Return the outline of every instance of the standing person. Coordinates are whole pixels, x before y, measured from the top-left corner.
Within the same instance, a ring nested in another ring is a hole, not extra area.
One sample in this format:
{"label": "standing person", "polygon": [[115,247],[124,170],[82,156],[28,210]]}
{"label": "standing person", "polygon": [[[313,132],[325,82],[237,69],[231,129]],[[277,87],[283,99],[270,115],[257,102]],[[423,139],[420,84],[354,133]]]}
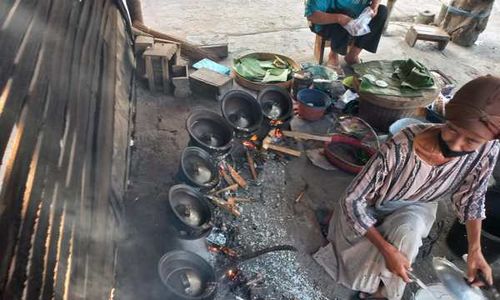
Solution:
{"label": "standing person", "polygon": [[359,299],[400,299],[409,280],[408,273],[422,243],[422,239],[428,235],[436,216],[437,200],[450,199],[460,221],[466,225],[468,236],[468,250],[467,275],[471,283],[479,270],[484,273],[488,283],[492,284],[492,272],[482,253],[480,241],[481,223],[485,216],[485,196],[489,178],[494,168],[500,148],[500,144],[497,140],[500,136],[500,77],[484,76],[473,80],[463,86],[446,107],[446,125],[422,124],[406,128],[385,143],[350,185],[333,213],[329,226],[328,238],[329,244],[315,253],[314,257],[337,282],[359,292]]}
{"label": "standing person", "polygon": [[[372,53],[376,52],[388,13],[387,9],[384,5],[380,5],[380,0],[306,0],[305,15],[309,21],[313,23],[312,30],[323,37],[331,40],[331,50],[327,64],[327,66],[334,68],[338,72],[342,71],[339,60],[339,54],[345,56],[346,63],[350,65],[355,64],[360,62],[359,56],[363,48]],[[373,18],[369,24],[371,32],[363,36],[353,37],[342,27],[347,24],[353,19],[357,18],[368,5],[371,9]],[[348,46],[352,39],[352,44],[348,51]]]}

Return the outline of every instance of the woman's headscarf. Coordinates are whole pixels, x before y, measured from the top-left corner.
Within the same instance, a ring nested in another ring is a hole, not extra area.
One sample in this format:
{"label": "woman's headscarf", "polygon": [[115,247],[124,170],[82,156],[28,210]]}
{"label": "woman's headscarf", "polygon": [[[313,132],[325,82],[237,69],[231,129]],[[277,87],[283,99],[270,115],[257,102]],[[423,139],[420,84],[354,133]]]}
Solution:
{"label": "woman's headscarf", "polygon": [[495,76],[487,75],[475,79],[467,83],[461,88],[457,92],[446,106],[446,119],[457,126],[470,131],[487,140],[491,140],[500,138],[500,78]]}

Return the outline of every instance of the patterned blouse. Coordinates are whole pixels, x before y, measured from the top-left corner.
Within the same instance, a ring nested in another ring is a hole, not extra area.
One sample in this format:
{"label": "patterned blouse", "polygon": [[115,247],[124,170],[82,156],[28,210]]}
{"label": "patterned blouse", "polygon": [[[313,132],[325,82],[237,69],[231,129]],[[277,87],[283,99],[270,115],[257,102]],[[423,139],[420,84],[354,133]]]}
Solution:
{"label": "patterned blouse", "polygon": [[500,144],[497,140],[488,142],[479,149],[470,154],[456,158],[440,166],[432,166],[418,157],[413,150],[413,140],[416,134],[430,127],[439,125],[422,124],[409,127],[401,131],[383,145],[380,150],[367,164],[361,173],[355,178],[346,191],[341,202],[344,212],[353,228],[359,235],[364,235],[369,228],[375,225],[377,221],[375,217],[370,211],[376,210],[391,201],[430,202],[435,201],[450,195],[458,218],[462,223],[468,220],[485,219],[485,196],[489,178],[494,168],[499,151]]}

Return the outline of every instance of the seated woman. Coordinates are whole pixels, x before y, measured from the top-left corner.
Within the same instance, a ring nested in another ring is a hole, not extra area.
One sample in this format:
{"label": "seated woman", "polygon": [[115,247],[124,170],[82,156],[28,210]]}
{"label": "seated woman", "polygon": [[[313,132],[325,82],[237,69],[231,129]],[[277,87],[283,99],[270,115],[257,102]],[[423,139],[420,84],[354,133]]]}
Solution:
{"label": "seated woman", "polygon": [[485,195],[490,177],[496,163],[500,147],[500,77],[482,76],[469,82],[460,89],[446,107],[446,124],[422,124],[406,128],[387,141],[353,181],[335,208],[329,227],[328,237],[329,244],[314,254],[315,260],[339,283],[354,290],[361,291],[357,296],[361,299],[380,299],[399,300],[403,295],[405,284],[410,281],[408,273],[422,243],[422,239],[428,235],[436,216],[438,200],[451,201],[458,219],[466,225],[468,244],[467,276],[469,282],[473,282],[478,272],[482,272],[488,283],[492,285],[492,270],[484,258],[481,247],[481,223],[485,216]]}
{"label": "seated woman", "polygon": [[[306,0],[305,15],[313,25],[312,30],[323,37],[331,40],[331,50],[327,65],[341,72],[338,54],[344,55],[346,63],[350,65],[360,63],[359,56],[363,48],[364,49],[375,54],[388,15],[387,8],[383,5],[379,5],[381,0]],[[371,32],[365,35],[356,37],[352,37],[342,26],[348,23],[353,19],[358,17],[364,9],[370,5],[373,17],[369,25]],[[348,51],[348,46],[351,40],[352,44]]]}

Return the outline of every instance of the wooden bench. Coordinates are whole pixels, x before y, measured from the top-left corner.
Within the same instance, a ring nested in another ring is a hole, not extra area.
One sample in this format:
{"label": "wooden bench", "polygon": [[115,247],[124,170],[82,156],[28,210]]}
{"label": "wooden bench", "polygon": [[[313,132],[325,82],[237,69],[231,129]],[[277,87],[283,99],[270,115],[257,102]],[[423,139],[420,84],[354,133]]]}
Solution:
{"label": "wooden bench", "polygon": [[418,24],[411,27],[408,31],[406,35],[406,41],[410,47],[414,46],[417,40],[433,41],[438,43],[438,49],[443,50],[445,49],[451,37],[442,29],[438,27],[434,26]]}

